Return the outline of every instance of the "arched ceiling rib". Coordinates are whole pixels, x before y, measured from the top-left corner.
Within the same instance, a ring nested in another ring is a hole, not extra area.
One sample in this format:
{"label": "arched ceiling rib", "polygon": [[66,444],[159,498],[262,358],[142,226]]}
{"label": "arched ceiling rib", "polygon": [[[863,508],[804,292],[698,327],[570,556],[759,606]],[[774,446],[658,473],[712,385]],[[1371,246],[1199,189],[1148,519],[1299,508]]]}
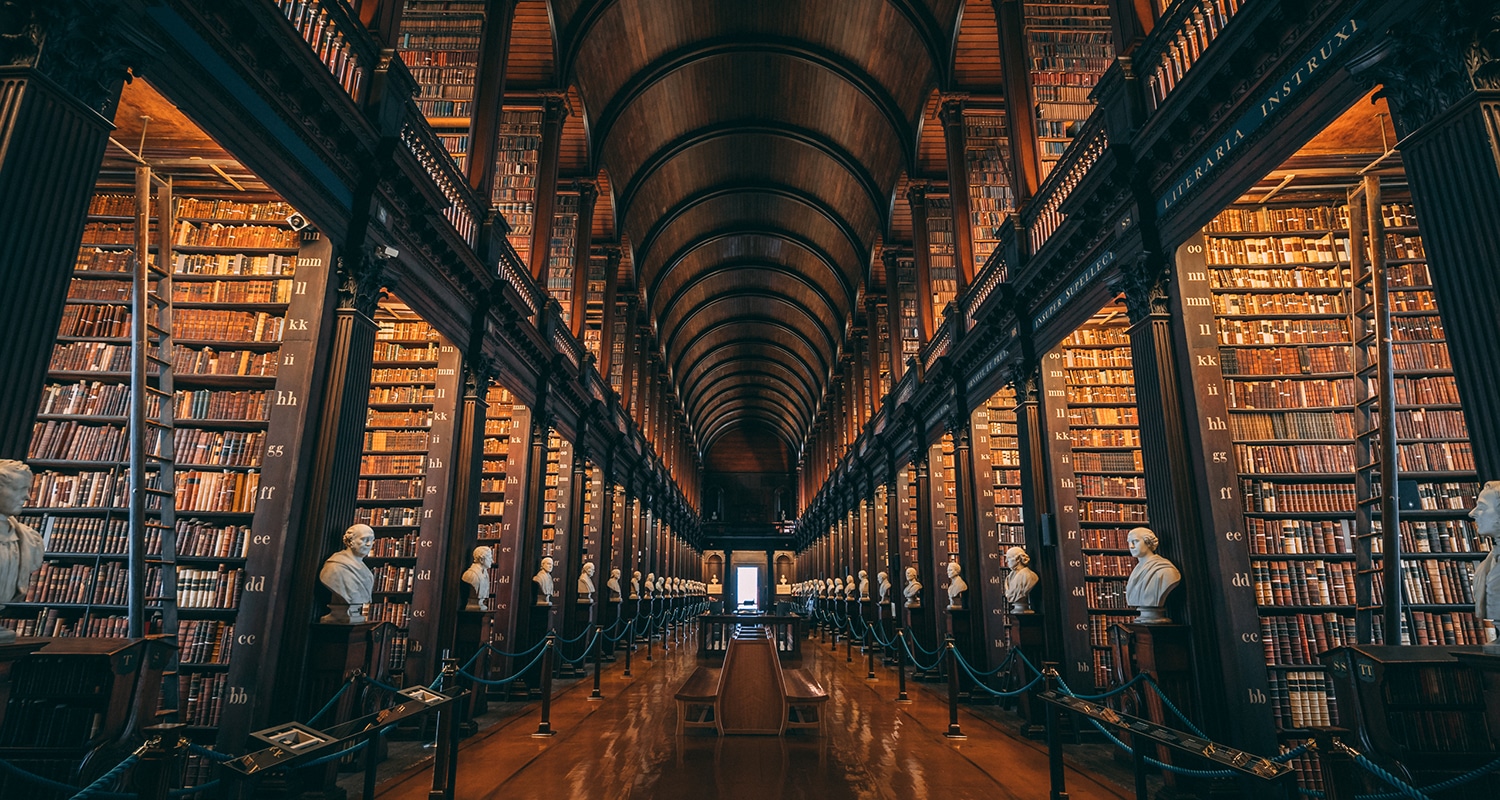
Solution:
{"label": "arched ceiling rib", "polygon": [[948,68],[955,20],[963,0],[842,0],[832,3],[763,0],[750,4],[708,0],[551,0],[561,78],[576,85],[589,118],[594,168],[609,170],[617,234],[633,244],[633,270],[696,442],[705,449],[737,426],[772,431],[796,452],[816,417],[865,277],[872,249],[886,232],[891,194],[902,174],[911,172],[923,106]]}

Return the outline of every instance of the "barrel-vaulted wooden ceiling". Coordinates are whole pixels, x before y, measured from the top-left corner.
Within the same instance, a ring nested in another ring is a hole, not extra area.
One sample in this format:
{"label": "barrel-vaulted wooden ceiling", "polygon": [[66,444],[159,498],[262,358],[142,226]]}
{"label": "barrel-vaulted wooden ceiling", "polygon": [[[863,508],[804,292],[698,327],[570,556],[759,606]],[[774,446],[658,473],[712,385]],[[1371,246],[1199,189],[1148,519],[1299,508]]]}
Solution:
{"label": "barrel-vaulted wooden ceiling", "polygon": [[909,218],[896,194],[911,177],[942,177],[941,127],[932,119],[937,90],[999,94],[999,57],[992,0],[552,0],[518,4],[509,72],[513,87],[569,91],[572,108],[563,150],[581,156],[577,174],[607,176],[595,230],[628,242],[636,285],[643,290],[671,378],[697,443],[705,452],[728,431],[746,428],[773,433],[795,455],[813,425],[881,242],[909,238]]}

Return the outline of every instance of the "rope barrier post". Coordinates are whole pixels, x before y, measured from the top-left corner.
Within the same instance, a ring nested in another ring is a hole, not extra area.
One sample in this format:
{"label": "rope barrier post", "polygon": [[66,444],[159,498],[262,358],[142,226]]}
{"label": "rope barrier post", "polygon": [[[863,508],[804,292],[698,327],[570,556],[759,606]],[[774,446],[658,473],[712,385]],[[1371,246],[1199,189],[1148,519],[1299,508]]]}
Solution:
{"label": "rope barrier post", "polygon": [[864,646],[867,658],[867,673],[866,680],[876,680],[877,678],[874,668],[875,664],[875,649],[872,643],[872,628],[867,626],[865,630],[864,639]]}
{"label": "rope barrier post", "polygon": [[594,701],[602,700],[600,670],[601,672],[603,627],[596,624],[595,628],[593,653],[594,657],[593,683],[592,692],[587,700]]}
{"label": "rope barrier post", "polygon": [[962,731],[958,720],[959,680],[958,674],[959,668],[957,661],[958,656],[951,634],[945,638],[946,655],[949,661],[948,670],[948,699],[949,725],[944,737],[952,739],[967,739],[966,735]]}
{"label": "rope barrier post", "polygon": [[905,635],[905,628],[897,627],[897,648],[898,692],[897,703],[911,703],[906,686],[906,667],[905,658],[906,654]]}
{"label": "rope barrier post", "polygon": [[[454,731],[456,700],[438,711],[438,729],[436,737],[436,750],[433,761],[432,784],[428,800],[442,800],[453,797],[452,790],[456,765],[456,739],[453,735]],[[445,689],[455,684],[458,670],[456,660],[447,656],[446,650],[441,671],[442,684]],[[450,749],[454,758],[450,759]]]}
{"label": "rope barrier post", "polygon": [[846,650],[846,663],[852,663],[852,645],[853,641],[852,624],[851,629],[845,636]]}
{"label": "rope barrier post", "polygon": [[625,654],[625,661],[623,675],[625,677],[632,677],[631,666],[631,655],[635,647],[636,632],[635,628],[636,618],[632,616],[624,636],[625,646],[624,650]]}
{"label": "rope barrier post", "polygon": [[1135,795],[1138,800],[1149,800],[1149,795],[1147,787],[1147,762],[1146,749],[1151,746],[1145,738],[1132,733],[1131,738],[1131,750],[1133,766]]}
{"label": "rope barrier post", "polygon": [[181,736],[182,724],[169,723],[149,726],[145,729],[148,739],[138,752],[138,759],[131,771],[131,781],[137,800],[167,800],[173,777],[180,773],[181,760],[186,751]]}
{"label": "rope barrier post", "polygon": [[548,632],[545,641],[541,671],[541,717],[537,731],[531,736],[535,737],[549,737],[555,735],[555,731],[550,726],[550,712],[552,688],[552,676],[556,637],[555,632]]}
{"label": "rope barrier post", "polygon": [[841,628],[839,627],[837,606],[834,606],[830,619],[830,652],[836,653]]}
{"label": "rope barrier post", "polygon": [[647,654],[646,658],[647,662],[653,662],[653,657],[654,623],[650,615],[648,618],[646,633],[647,649]]}
{"label": "rope barrier post", "polygon": [[[1061,711],[1048,704],[1043,706],[1046,724],[1046,740],[1048,752],[1050,783],[1050,800],[1068,800],[1069,796],[1066,790],[1060,727],[1062,723]],[[1046,691],[1056,691],[1059,679],[1057,662],[1044,662],[1042,671]]]}
{"label": "rope barrier post", "polygon": [[1324,789],[1324,800],[1354,800],[1357,788],[1363,783],[1358,775],[1353,755],[1348,747],[1341,741],[1340,736],[1353,733],[1348,729],[1339,727],[1319,726],[1312,728],[1315,747],[1319,754],[1318,763]]}
{"label": "rope barrier post", "polygon": [[[377,769],[379,761],[378,740],[381,734],[381,728],[373,725],[364,740],[362,800],[374,800],[377,778]],[[444,714],[442,722],[452,726],[451,714]],[[442,730],[441,725],[439,735]]]}

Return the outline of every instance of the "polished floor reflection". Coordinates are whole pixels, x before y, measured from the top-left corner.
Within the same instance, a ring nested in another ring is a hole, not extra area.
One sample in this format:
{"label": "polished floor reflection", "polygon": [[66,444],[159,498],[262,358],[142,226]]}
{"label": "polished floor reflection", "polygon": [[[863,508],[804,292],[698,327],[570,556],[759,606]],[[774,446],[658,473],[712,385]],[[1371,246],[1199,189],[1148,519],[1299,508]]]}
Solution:
{"label": "polished floor reflection", "polygon": [[[557,736],[534,740],[536,711],[501,724],[466,742],[460,756],[460,800],[559,800],[563,798],[694,798],[736,800],[840,800],[847,798],[1046,798],[1047,790],[1046,754],[1038,744],[1015,737],[985,720],[962,711],[960,723],[970,738],[956,742],[943,737],[948,713],[940,698],[914,690],[912,705],[895,705],[895,673],[879,670],[880,680],[866,681],[863,661],[847,664],[842,647],[835,657],[825,647],[807,647],[808,665],[830,690],[828,735],[820,739],[803,733],[787,737],[675,736],[674,691],[694,667],[695,651],[687,644],[664,653],[657,649],[653,663],[636,657],[631,678],[624,678],[619,663],[603,675],[604,701],[588,702],[589,681],[580,682],[554,701],[552,719]],[[1128,797],[1122,789],[1069,769],[1067,786],[1073,799]],[[381,797],[390,800],[425,800],[430,778],[424,770],[382,788]]]}

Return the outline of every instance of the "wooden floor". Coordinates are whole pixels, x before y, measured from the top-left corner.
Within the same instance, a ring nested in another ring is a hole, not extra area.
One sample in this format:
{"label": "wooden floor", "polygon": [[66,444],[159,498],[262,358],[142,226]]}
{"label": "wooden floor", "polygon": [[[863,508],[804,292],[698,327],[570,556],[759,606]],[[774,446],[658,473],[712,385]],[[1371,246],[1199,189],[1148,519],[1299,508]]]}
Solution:
{"label": "wooden floor", "polygon": [[[805,649],[815,655],[805,663],[830,690],[828,733],[822,740],[803,733],[788,737],[718,737],[700,734],[676,738],[673,693],[694,667],[695,650],[687,643],[647,662],[642,649],[632,663],[634,678],[622,678],[623,661],[602,676],[603,701],[588,702],[591,681],[581,681],[556,698],[552,708],[553,738],[531,738],[538,718],[535,709],[466,741],[460,755],[458,799],[463,800],[565,800],[571,798],[688,798],[708,800],[840,800],[844,798],[933,798],[943,800],[1048,797],[1046,750],[964,710],[959,720],[968,740],[946,740],[947,708],[940,698],[912,686],[910,705],[895,705],[895,673],[877,667],[878,681],[867,681],[863,659],[846,665],[843,648],[833,657],[825,646]],[[1074,800],[1128,797],[1124,790],[1069,768],[1066,786]],[[424,769],[383,785],[379,796],[388,800],[426,800],[431,773]]]}

